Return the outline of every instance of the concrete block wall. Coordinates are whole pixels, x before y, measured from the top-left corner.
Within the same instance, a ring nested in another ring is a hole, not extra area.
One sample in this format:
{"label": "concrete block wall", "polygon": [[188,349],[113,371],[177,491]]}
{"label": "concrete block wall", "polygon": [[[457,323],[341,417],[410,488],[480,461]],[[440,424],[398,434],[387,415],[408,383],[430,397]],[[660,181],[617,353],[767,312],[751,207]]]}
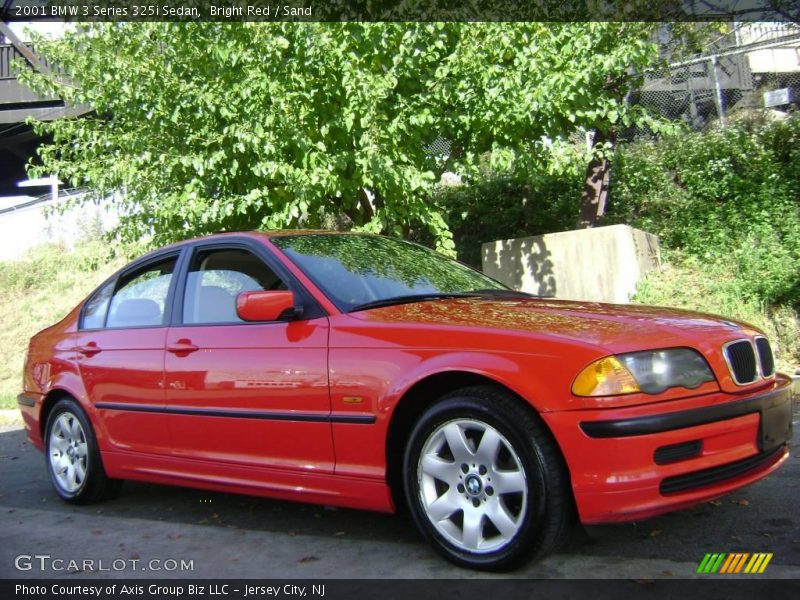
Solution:
{"label": "concrete block wall", "polygon": [[627,303],[634,292],[637,284],[647,272],[660,267],[659,242],[657,236],[625,225],[614,225],[602,227],[490,242],[482,245],[482,257],[483,271],[488,275],[516,289],[539,295],[567,299],[620,303]]}

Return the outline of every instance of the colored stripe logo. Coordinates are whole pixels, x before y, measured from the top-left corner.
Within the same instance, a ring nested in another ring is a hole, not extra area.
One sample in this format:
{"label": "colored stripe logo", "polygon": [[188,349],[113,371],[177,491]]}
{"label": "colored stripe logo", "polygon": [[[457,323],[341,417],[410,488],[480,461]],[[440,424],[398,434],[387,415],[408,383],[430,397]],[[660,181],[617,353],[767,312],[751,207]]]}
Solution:
{"label": "colored stripe logo", "polygon": [[767,566],[773,557],[773,553],[707,553],[697,568],[696,572],[700,574],[759,574],[764,572]]}

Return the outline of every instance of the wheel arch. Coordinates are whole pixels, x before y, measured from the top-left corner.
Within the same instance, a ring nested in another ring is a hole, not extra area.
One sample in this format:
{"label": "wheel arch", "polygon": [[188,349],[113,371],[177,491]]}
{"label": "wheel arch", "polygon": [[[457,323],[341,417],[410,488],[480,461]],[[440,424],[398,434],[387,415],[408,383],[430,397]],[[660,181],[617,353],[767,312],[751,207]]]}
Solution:
{"label": "wheel arch", "polygon": [[62,399],[70,399],[76,401],[84,410],[88,418],[90,418],[88,412],[75,394],[66,388],[62,387],[54,387],[49,390],[42,399],[42,403],[39,415],[39,433],[44,441],[45,429],[50,413],[55,405]]}
{"label": "wheel arch", "polygon": [[[461,389],[477,386],[491,387],[504,392],[515,398],[538,418],[539,413],[533,404],[503,383],[484,374],[465,370],[453,369],[430,374],[419,380],[409,387],[396,403],[388,427],[386,439],[386,481],[390,488],[395,506],[399,510],[405,508],[405,500],[403,490],[403,456],[407,439],[417,421],[427,408],[437,399],[448,393]],[[549,432],[560,451],[560,447],[552,431],[543,419],[539,419],[545,428]]]}

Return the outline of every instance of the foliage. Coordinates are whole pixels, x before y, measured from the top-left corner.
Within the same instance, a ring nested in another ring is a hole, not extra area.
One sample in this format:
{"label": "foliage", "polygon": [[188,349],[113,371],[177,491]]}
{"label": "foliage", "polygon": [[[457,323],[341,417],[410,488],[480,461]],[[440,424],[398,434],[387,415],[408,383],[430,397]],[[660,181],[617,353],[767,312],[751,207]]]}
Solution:
{"label": "foliage", "polygon": [[[33,89],[95,108],[90,117],[36,123],[36,130],[54,140],[40,149],[41,163],[32,169],[34,175],[55,172],[72,186],[88,186],[96,198],[123,189],[121,236],[126,243],[146,239],[151,245],[215,231],[253,228],[314,227],[346,214],[352,226],[364,231],[406,234],[421,223],[443,251],[452,251],[453,242],[442,212],[429,200],[442,173],[453,170],[468,181],[478,172],[482,158],[488,156],[492,169],[516,176],[558,166],[563,139],[580,128],[627,126],[652,122],[640,107],[627,107],[622,98],[646,65],[657,59],[658,48],[652,37],[654,23],[578,22],[552,23],[108,23],[82,24],[59,41],[36,40],[37,51],[63,71],[47,74],[28,72],[22,77]],[[446,153],[434,150],[442,140],[448,141]]]}
{"label": "foliage", "polygon": [[16,408],[16,396],[21,390],[22,365],[29,338],[38,331],[62,318],[99,283],[123,264],[119,259],[109,260],[107,247],[102,243],[95,241],[78,245],[72,252],[60,245],[45,245],[31,250],[19,261],[0,262],[0,305],[8,309],[0,314],[0,408]]}
{"label": "foliage", "polygon": [[800,364],[800,322],[795,311],[786,306],[767,306],[750,296],[747,280],[742,277],[735,265],[720,259],[707,260],[682,252],[666,252],[667,264],[662,271],[652,273],[641,283],[633,300],[639,303],[675,307],[722,315],[752,324],[764,330],[773,343],[778,369],[792,374]]}
{"label": "foliage", "polygon": [[678,248],[708,263],[728,264],[737,278],[737,292],[743,300],[772,304],[800,304],[800,117],[796,116],[770,123],[762,118],[736,120],[724,129],[714,129],[701,133],[683,132],[653,141],[639,141],[622,148],[616,164],[609,215],[610,222],[624,222],[659,235],[663,244],[670,248]]}
{"label": "foliage", "polygon": [[467,186],[451,186],[440,189],[436,198],[453,233],[458,259],[477,268],[481,268],[481,244],[495,240],[531,236],[575,228],[583,177],[573,173],[565,173],[557,175],[542,175],[531,180],[518,180],[505,176],[491,176]]}

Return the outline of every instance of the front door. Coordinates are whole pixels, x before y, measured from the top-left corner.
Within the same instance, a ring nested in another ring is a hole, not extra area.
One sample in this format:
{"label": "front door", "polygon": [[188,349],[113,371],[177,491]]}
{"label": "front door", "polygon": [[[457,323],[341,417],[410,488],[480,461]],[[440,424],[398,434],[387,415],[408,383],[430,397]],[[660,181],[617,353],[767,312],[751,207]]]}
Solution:
{"label": "front door", "polygon": [[334,463],[327,367],[328,320],[324,317],[302,320],[256,323],[243,322],[236,314],[236,296],[243,291],[286,289],[286,285],[264,261],[245,248],[212,246],[196,248],[188,268],[179,322],[169,329],[167,336],[165,367],[166,383],[166,416],[172,437],[174,454],[180,457],[220,463],[265,467],[277,467],[306,472],[332,472]]}

